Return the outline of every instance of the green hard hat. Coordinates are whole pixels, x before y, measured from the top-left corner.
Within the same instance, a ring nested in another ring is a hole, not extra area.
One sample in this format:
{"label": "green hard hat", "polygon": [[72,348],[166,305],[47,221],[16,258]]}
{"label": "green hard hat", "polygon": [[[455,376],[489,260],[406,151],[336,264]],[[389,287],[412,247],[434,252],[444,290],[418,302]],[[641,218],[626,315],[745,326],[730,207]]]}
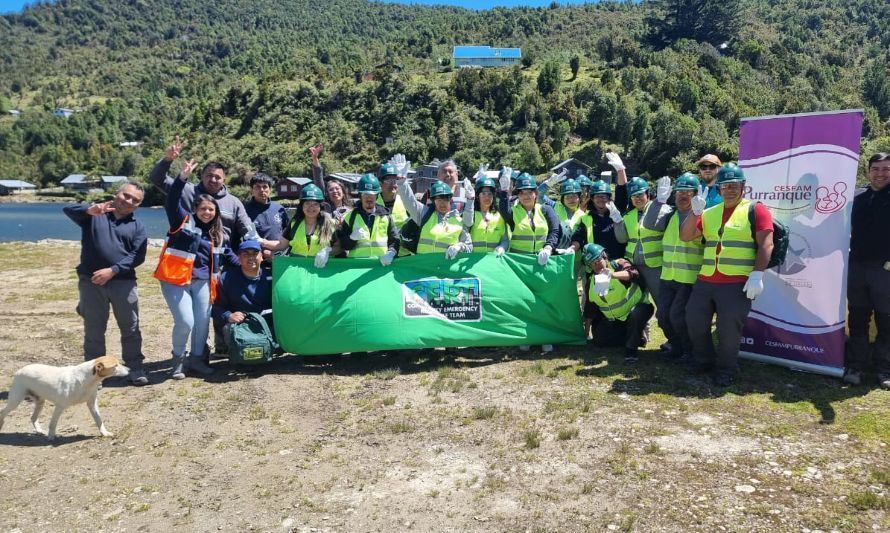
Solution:
{"label": "green hard hat", "polygon": [[724,183],[737,182],[742,182],[746,181],[744,173],[742,169],[736,164],[731,162],[725,164],[718,170],[716,182],[718,186]]}
{"label": "green hard hat", "polygon": [[478,193],[481,189],[485,187],[489,187],[496,191],[498,187],[496,181],[492,178],[487,177],[483,177],[478,179],[475,183],[475,189]]}
{"label": "green hard hat", "polygon": [[511,179],[514,180],[515,180],[521,175],[521,171],[517,170],[513,170],[511,175]]}
{"label": "green hard hat", "polygon": [[319,202],[324,201],[324,196],[322,190],[314,184],[306,184],[301,190],[299,199],[302,201],[310,200]]}
{"label": "green hard hat", "polygon": [[611,185],[602,180],[597,180],[593,182],[590,193],[591,195],[604,194],[611,196],[612,192]]}
{"label": "green hard hat", "polygon": [[383,163],[379,168],[378,175],[381,179],[385,176],[390,175],[397,175],[397,170],[395,165],[391,163]]}
{"label": "green hard hat", "polygon": [[633,196],[649,192],[649,183],[644,179],[640,177],[634,177],[627,183],[627,191],[629,196]]}
{"label": "green hard hat", "polygon": [[560,195],[564,196],[568,194],[580,194],[581,190],[580,184],[575,180],[570,178],[565,180],[561,185],[560,190]]}
{"label": "green hard hat", "polygon": [[586,187],[592,187],[594,184],[594,182],[590,180],[587,176],[582,174],[577,177],[576,180],[581,188]]}
{"label": "green hard hat", "polygon": [[678,177],[673,187],[674,191],[687,190],[698,191],[700,185],[700,181],[694,174],[687,172]]}
{"label": "green hard hat", "polygon": [[445,183],[437,179],[431,186],[430,191],[430,198],[443,197],[451,197],[453,194],[452,189]]}
{"label": "green hard hat", "polygon": [[537,189],[537,185],[536,180],[532,176],[527,173],[523,172],[516,179],[514,190]]}
{"label": "green hard hat", "polygon": [[584,246],[582,255],[584,263],[588,264],[600,258],[604,252],[604,248],[600,245],[595,243],[590,243]]}
{"label": "green hard hat", "polygon": [[372,174],[363,174],[358,183],[357,189],[360,194],[378,194],[381,190],[380,184],[378,178]]}

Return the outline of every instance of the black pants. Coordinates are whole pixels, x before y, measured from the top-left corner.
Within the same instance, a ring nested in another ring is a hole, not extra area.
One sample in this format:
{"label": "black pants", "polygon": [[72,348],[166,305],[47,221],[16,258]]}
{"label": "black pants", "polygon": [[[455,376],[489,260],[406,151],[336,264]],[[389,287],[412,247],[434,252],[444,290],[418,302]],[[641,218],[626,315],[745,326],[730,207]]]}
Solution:
{"label": "black pants", "polygon": [[[861,371],[867,370],[871,362],[878,374],[890,374],[890,271],[884,270],[882,263],[865,263],[851,260],[847,284],[849,337],[846,366],[852,370]],[[873,353],[869,341],[869,326],[873,314],[877,330]]]}
{"label": "black pants", "polygon": [[654,309],[652,304],[643,302],[636,304],[625,320],[608,320],[600,313],[596,317],[591,317],[593,321],[593,345],[599,347],[612,347],[623,346],[632,349],[644,346],[643,332],[648,321],[653,315]]}
{"label": "black pants", "polygon": [[[688,302],[686,318],[689,333],[693,346],[693,354],[697,362],[706,365],[713,365],[718,373],[734,376],[737,371],[737,362],[742,330],[751,307],[751,301],[743,290],[744,283],[714,283],[697,280],[694,285]],[[716,312],[717,347],[713,343],[711,331],[711,322]]]}
{"label": "black pants", "polygon": [[660,291],[660,300],[656,312],[656,317],[660,326],[672,347],[674,355],[692,354],[693,349],[686,322],[686,308],[694,285],[671,281],[661,280]]}

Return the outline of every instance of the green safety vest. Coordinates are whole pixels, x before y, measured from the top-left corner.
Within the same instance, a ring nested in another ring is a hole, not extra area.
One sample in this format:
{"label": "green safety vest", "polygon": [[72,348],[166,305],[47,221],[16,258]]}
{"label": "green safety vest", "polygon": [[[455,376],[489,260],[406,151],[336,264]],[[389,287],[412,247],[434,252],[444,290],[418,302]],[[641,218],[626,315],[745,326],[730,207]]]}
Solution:
{"label": "green safety vest", "polygon": [[589,300],[596,304],[605,317],[609,320],[615,320],[624,321],[630,313],[636,304],[644,300],[644,295],[638,284],[633,282],[628,287],[618,280],[613,277],[610,281],[609,290],[604,299],[596,294],[592,285],[589,292]]}
{"label": "green safety vest", "polygon": [[[703,259],[700,274],[704,276],[712,276],[716,271],[728,276],[746,276],[753,271],[757,252],[757,244],[752,235],[752,228],[748,217],[750,200],[742,200],[735,208],[726,223],[721,226],[723,218],[725,205],[721,203],[705,210],[702,216],[702,231],[705,241]],[[721,249],[718,255],[717,248],[719,244]]]}
{"label": "green safety vest", "polygon": [[662,280],[679,282],[685,284],[694,284],[702,263],[704,246],[700,238],[687,242],[680,240],[680,217],[676,211],[671,217],[663,237],[663,261],[661,275]]}
{"label": "green safety vest", "polygon": [[623,216],[629,239],[625,254],[625,258],[633,262],[635,261],[635,253],[638,246],[642,247],[643,262],[646,267],[655,268],[662,266],[662,242],[663,232],[648,229],[639,224],[639,218],[645,217],[645,215],[652,203],[651,200],[644,209],[642,217],[638,217],[638,211],[636,207]]}
{"label": "green safety vest", "polygon": [[[400,196],[397,195],[390,213],[393,221],[397,228],[401,228],[409,218],[409,215],[402,201]],[[382,196],[378,195],[377,204],[386,207]]]}
{"label": "green safety vest", "polygon": [[463,228],[461,220],[457,217],[453,215],[447,216],[442,222],[438,222],[438,214],[434,213],[425,224],[421,230],[418,242],[417,254],[443,252],[450,246],[458,243]]}
{"label": "green safety vest", "polygon": [[355,248],[349,251],[348,256],[352,258],[380,257],[386,254],[388,247],[388,223],[389,217],[379,214],[374,216],[373,228],[369,230],[360,213],[356,212],[353,219],[352,229],[362,228],[367,229],[370,237],[356,241]]}
{"label": "green safety vest", "polygon": [[[514,225],[510,239],[510,251],[524,253],[536,253],[544,247],[549,230],[547,221],[539,204],[535,205],[532,217],[528,217],[528,212],[518,202],[512,209]],[[534,223],[534,230],[531,225],[532,219]]]}
{"label": "green safety vest", "polygon": [[320,216],[316,223],[316,230],[309,238],[309,244],[307,244],[307,237],[305,229],[305,223],[302,219],[294,233],[293,237],[290,241],[290,254],[295,255],[309,257],[314,257],[319,252],[320,248],[318,233],[318,226],[323,220]]}
{"label": "green safety vest", "polygon": [[575,230],[585,214],[585,212],[579,208],[570,216],[569,216],[567,207],[560,202],[555,205],[554,209],[560,221],[565,222],[574,230]]}
{"label": "green safety vest", "polygon": [[493,251],[501,241],[506,231],[506,225],[499,212],[495,211],[490,212],[488,220],[485,220],[483,213],[476,211],[474,214],[474,223],[470,231],[474,253],[484,253]]}

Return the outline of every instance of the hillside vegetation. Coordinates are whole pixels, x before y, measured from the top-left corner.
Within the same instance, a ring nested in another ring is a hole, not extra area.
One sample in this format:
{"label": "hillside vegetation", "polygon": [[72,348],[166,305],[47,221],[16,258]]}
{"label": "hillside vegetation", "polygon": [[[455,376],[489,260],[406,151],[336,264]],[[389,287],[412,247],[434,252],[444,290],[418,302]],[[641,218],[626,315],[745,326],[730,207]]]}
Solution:
{"label": "hillside vegetation", "polygon": [[[175,133],[187,137],[192,155],[229,164],[236,180],[260,169],[277,176],[308,174],[308,145],[325,142],[324,164],[333,169],[364,171],[394,152],[405,152],[413,162],[453,156],[465,170],[484,162],[502,163],[540,173],[566,157],[577,157],[597,167],[607,147],[625,153],[631,173],[652,176],[685,171],[700,153],[713,152],[729,160],[737,155],[739,120],[748,116],[863,107],[866,111],[863,152],[890,149],[887,121],[890,117],[890,6],[883,0],[704,1],[671,0],[471,11],[448,7],[426,7],[348,0],[287,1],[283,0],[67,0],[28,7],[22,13],[0,17],[0,110],[20,109],[21,118],[0,117],[0,176],[51,185],[70,173],[92,171],[141,177]],[[498,70],[451,70],[450,54],[455,43],[523,47],[523,66]],[[50,111],[59,105],[79,110],[69,119],[54,118]],[[121,141],[142,141],[137,148],[118,148]],[[374,80],[357,82],[361,73],[373,73]]]}

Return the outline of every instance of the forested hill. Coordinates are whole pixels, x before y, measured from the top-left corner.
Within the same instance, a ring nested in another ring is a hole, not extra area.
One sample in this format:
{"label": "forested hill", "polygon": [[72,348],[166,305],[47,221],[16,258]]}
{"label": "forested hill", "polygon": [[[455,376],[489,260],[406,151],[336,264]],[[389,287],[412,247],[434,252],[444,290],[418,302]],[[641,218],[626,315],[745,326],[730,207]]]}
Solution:
{"label": "forested hill", "polygon": [[[326,143],[324,162],[332,169],[363,171],[398,150],[415,162],[453,155],[466,170],[480,162],[505,163],[537,173],[572,155],[599,166],[603,151],[611,146],[627,155],[631,171],[654,176],[686,170],[701,152],[714,152],[729,159],[736,155],[739,119],[746,116],[860,107],[866,108],[865,150],[890,149],[887,122],[890,117],[890,5],[884,0],[668,0],[474,11],[349,0],[70,0],[28,7],[20,14],[0,16],[0,156],[0,179],[21,178],[51,184],[72,172],[97,172],[141,176],[176,132],[188,137],[191,154],[230,163],[236,178],[261,169],[278,176],[308,174],[307,146],[319,141]],[[451,70],[450,55],[453,44],[521,46],[524,58],[522,67],[493,70]],[[57,106],[77,110],[68,120],[51,116]],[[136,148],[119,148],[121,141],[143,142]],[[12,108],[22,111],[18,119],[5,113]]]}

